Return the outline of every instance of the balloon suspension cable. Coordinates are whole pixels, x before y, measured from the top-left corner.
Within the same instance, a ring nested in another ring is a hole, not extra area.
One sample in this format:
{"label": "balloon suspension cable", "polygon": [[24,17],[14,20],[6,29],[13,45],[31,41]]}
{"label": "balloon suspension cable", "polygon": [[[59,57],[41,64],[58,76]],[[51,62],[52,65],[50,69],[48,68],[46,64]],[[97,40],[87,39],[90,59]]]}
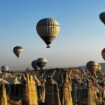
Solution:
{"label": "balloon suspension cable", "polygon": [[46,48],[50,48],[50,46],[48,44]]}

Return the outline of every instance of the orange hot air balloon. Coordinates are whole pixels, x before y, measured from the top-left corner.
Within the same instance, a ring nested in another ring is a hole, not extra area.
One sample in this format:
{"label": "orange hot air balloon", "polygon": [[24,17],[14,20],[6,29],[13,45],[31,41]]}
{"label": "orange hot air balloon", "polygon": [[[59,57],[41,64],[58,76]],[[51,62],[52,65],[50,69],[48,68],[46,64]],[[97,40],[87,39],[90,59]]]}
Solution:
{"label": "orange hot air balloon", "polygon": [[105,60],[105,48],[104,48],[101,53],[103,59]]}
{"label": "orange hot air balloon", "polygon": [[54,19],[50,18],[43,18],[45,19],[41,19],[37,24],[36,28],[37,32],[42,39],[47,45],[47,48],[50,48],[50,46],[49,46],[51,43],[57,36],[60,30],[60,26],[58,22]]}

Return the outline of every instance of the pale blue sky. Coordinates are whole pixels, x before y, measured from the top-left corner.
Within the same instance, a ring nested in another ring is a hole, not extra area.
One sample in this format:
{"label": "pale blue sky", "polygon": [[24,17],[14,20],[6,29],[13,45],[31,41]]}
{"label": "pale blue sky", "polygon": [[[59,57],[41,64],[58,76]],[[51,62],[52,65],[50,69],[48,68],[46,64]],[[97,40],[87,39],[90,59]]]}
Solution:
{"label": "pale blue sky", "polygon": [[[47,67],[68,67],[75,66],[84,65],[90,60],[94,60],[98,62],[104,62],[104,61],[101,56],[101,51],[105,46],[105,27],[103,23],[99,20],[99,14],[104,11],[105,11],[105,1],[103,0],[0,0],[0,39],[1,37],[0,44],[0,66],[2,65],[6,65],[10,66],[11,69],[24,69],[28,67],[31,68],[31,62],[36,59],[40,57],[46,57],[47,60],[48,58],[48,63]],[[46,17],[49,17],[54,18],[58,20],[61,26],[61,30],[59,35],[53,42],[50,49],[46,49],[46,47],[45,43],[41,40],[36,31],[36,25],[39,20]],[[12,50],[14,46],[16,46],[19,45],[23,47],[24,48],[24,52],[23,56],[19,59],[17,59]]]}

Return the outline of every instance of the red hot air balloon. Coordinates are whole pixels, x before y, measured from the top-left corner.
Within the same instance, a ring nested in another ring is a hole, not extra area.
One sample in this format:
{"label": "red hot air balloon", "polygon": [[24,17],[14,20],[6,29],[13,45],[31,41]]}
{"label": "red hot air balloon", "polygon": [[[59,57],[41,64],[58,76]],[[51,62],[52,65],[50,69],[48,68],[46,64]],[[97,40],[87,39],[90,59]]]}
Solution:
{"label": "red hot air balloon", "polygon": [[102,56],[105,61],[105,48],[104,48],[101,53]]}

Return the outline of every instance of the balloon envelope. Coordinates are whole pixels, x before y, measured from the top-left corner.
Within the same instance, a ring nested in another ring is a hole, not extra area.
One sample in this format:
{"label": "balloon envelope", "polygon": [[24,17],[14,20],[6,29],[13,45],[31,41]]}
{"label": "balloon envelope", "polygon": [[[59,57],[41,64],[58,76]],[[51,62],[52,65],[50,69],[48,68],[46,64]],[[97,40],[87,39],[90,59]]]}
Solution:
{"label": "balloon envelope", "polygon": [[33,61],[32,61],[31,65],[34,69],[35,70],[39,70],[39,68],[37,64],[37,61],[35,60]]}
{"label": "balloon envelope", "polygon": [[94,61],[89,61],[86,65],[87,69],[92,73],[90,74],[96,74],[96,73],[98,70],[99,64]]}
{"label": "balloon envelope", "polygon": [[40,58],[38,59],[37,60],[37,64],[42,70],[44,67],[44,65],[45,67],[48,62],[46,58]]}
{"label": "balloon envelope", "polygon": [[98,66],[98,71],[101,71],[102,69],[102,67],[100,63]]}
{"label": "balloon envelope", "polygon": [[37,24],[36,28],[37,32],[39,35],[48,46],[47,46],[48,48],[50,43],[51,45],[51,43],[55,38],[58,34],[60,30],[60,26],[58,22],[54,19],[50,18],[45,18],[41,20],[40,20]]}
{"label": "balloon envelope", "polygon": [[99,17],[101,21],[105,24],[105,12],[101,12],[103,13],[100,13]]}
{"label": "balloon envelope", "polygon": [[105,60],[105,48],[103,49],[102,50],[101,54],[103,59]]}
{"label": "balloon envelope", "polygon": [[21,46],[17,46],[13,48],[13,51],[16,56],[19,57],[23,54],[23,48]]}
{"label": "balloon envelope", "polygon": [[5,65],[1,66],[1,72],[9,71],[9,67]]}

